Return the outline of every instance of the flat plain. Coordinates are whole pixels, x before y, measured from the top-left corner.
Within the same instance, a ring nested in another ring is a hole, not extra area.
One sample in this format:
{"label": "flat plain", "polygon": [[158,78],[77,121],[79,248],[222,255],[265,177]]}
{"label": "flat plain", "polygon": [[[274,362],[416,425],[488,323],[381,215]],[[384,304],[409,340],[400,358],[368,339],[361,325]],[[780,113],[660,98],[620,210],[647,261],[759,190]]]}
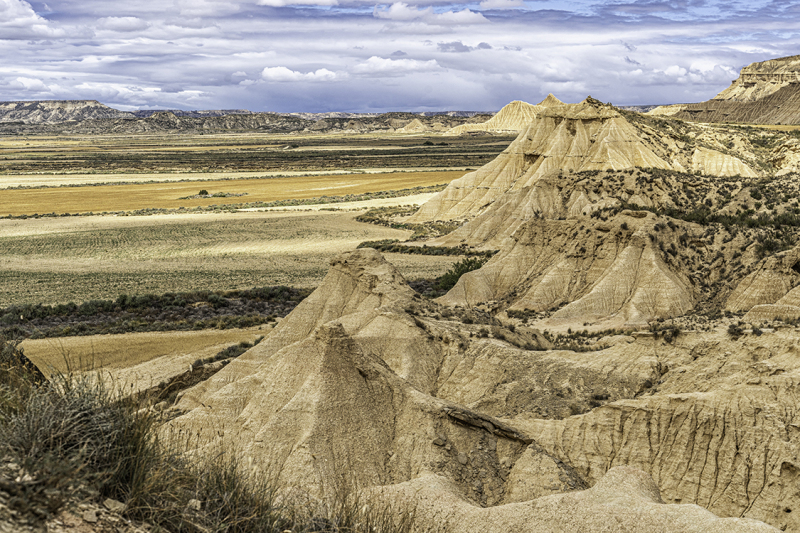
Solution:
{"label": "flat plain", "polygon": [[[354,248],[363,241],[407,238],[412,232],[354,221],[359,211],[287,211],[137,216],[96,216],[13,219],[0,220],[0,307],[29,303],[55,304],[100,299],[114,299],[121,294],[139,294],[207,290],[229,290],[275,285],[315,287],[327,272],[329,259],[340,252]],[[409,279],[437,277],[459,258],[393,254],[392,260]]]}
{"label": "flat plain", "polygon": [[[429,171],[423,172],[363,173],[358,174],[295,176],[278,178],[227,180],[210,180],[73,187],[59,187],[4,190],[0,198],[0,216],[14,216],[53,213],[92,213],[131,211],[149,209],[189,209],[214,205],[315,198],[325,196],[357,195],[375,192],[445,184],[463,175],[464,171]],[[221,193],[240,196],[193,198],[201,190],[207,190],[210,195]]]}

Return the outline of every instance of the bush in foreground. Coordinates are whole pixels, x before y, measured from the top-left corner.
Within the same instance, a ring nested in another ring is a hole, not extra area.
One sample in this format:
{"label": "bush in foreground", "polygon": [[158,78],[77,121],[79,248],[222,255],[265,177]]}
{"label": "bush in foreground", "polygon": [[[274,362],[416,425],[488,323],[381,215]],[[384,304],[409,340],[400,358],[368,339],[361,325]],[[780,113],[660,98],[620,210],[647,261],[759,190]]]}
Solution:
{"label": "bush in foreground", "polygon": [[[205,461],[183,459],[181,447],[163,442],[157,432],[161,420],[155,412],[106,389],[91,377],[59,377],[50,382],[38,383],[26,372],[2,359],[0,365],[0,488],[10,496],[8,505],[21,514],[43,519],[72,502],[110,497],[126,503],[126,517],[150,523],[170,532],[210,531],[235,533],[264,532],[381,532],[410,531],[412,518],[408,513],[397,513],[386,505],[369,505],[357,490],[343,490],[321,500],[306,498],[296,501],[282,496],[287,492],[271,478],[246,474],[232,455],[222,454]],[[17,476],[6,476],[12,465]]]}

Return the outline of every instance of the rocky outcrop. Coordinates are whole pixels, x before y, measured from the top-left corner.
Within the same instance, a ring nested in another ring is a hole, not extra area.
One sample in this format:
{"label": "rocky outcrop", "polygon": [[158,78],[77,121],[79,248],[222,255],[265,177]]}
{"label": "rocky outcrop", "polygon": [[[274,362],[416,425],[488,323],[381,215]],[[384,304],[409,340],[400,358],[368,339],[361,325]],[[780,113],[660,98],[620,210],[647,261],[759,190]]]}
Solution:
{"label": "rocky outcrop", "polygon": [[797,409],[793,399],[799,370],[796,357],[796,338],[791,331],[731,340],[723,327],[712,333],[691,333],[673,346],[656,339],[642,340],[633,345],[611,349],[618,359],[635,358],[634,349],[655,355],[668,370],[646,395],[605,405],[585,414],[562,420],[524,420],[518,416],[508,421],[532,434],[545,451],[570,465],[591,484],[600,480],[607,471],[617,465],[633,466],[651,474],[666,501],[676,503],[695,503],[723,516],[741,516],[766,521],[786,531],[800,531],[800,523],[794,511],[800,503],[798,458]]}
{"label": "rocky outcrop", "polygon": [[752,64],[743,68],[739,78],[733,81],[731,85],[711,100],[695,104],[683,104],[660,107],[650,111],[649,115],[667,116],[700,122],[734,122],[756,124],[800,124],[800,56],[791,56]]}
{"label": "rocky outcrop", "polygon": [[538,180],[555,172],[578,172],[592,170],[647,168],[683,169],[682,164],[671,162],[670,154],[644,137],[639,130],[612,108],[590,98],[579,104],[556,105],[539,111],[535,118],[508,148],[492,162],[450,184],[447,188],[425,204],[412,218],[413,222],[472,218],[479,214],[504,193],[534,186]]}
{"label": "rocky outcrop", "polygon": [[[692,282],[676,265],[677,261],[663,252],[661,247],[675,246],[669,242],[655,242],[656,226],[665,222],[650,212],[624,212],[610,221],[588,221],[584,218],[560,221],[535,219],[523,224],[503,246],[501,251],[481,269],[462,276],[454,288],[439,300],[450,305],[473,305],[493,301],[503,301],[503,308],[540,311],[558,308],[542,326],[603,324],[607,328],[643,326],[651,320],[683,315],[694,307],[697,290]],[[676,231],[676,235],[697,231],[687,224]],[[686,262],[696,261],[696,257],[685,257]],[[689,248],[684,253],[695,254]]]}
{"label": "rocky outcrop", "polygon": [[736,157],[703,147],[699,147],[695,149],[692,158],[691,169],[702,174],[718,176],[740,176],[748,178],[758,177],[757,173],[741,160]]}
{"label": "rocky outcrop", "polygon": [[487,508],[478,507],[460,497],[455,488],[443,478],[429,476],[379,491],[387,498],[415,501],[415,515],[424,524],[434,524],[448,530],[468,533],[514,531],[525,532],[581,532],[622,531],[633,533],[668,532],[694,533],[774,532],[779,530],[754,520],[737,518],[722,519],[695,505],[664,505],[657,486],[646,473],[632,467],[617,467],[612,469],[592,488],[584,491],[553,495],[524,502]]}
{"label": "rocky outcrop", "polygon": [[[767,358],[761,351],[739,346],[735,360],[723,361],[718,355],[735,349],[727,339],[699,349],[695,337],[673,346],[647,339],[619,337],[592,354],[544,349],[549,343],[521,325],[513,332],[488,319],[453,320],[453,312],[414,296],[397,272],[372,249],[339,255],[322,285],[275,329],[273,335],[219,371],[209,382],[186,391],[176,405],[183,413],[162,430],[192,435],[193,453],[213,454],[223,449],[239,452],[252,470],[276,470],[283,481],[314,493],[352,481],[391,501],[413,504],[419,531],[446,524],[460,531],[592,531],[604,523],[624,524],[629,531],[770,531],[749,516],[783,525],[797,502],[792,471],[793,433],[782,443],[789,418],[774,416],[778,408],[766,405],[770,387],[751,378],[771,375],[789,344],[771,344],[773,361],[739,374],[719,370],[720,362],[737,368],[749,357]],[[508,341],[528,334],[527,349]],[[699,504],[731,518],[721,519],[694,504]],[[749,389],[736,386],[743,378],[753,381]],[[691,380],[678,380],[679,372],[691,372]],[[491,337],[475,333],[492,327]]]}
{"label": "rocky outcrop", "polygon": [[781,89],[795,83],[800,83],[800,55],[786,57],[753,63],[743,68],[738,79],[733,81],[730,87],[720,93],[713,99],[744,102],[753,102],[775,93]]}
{"label": "rocky outcrop", "polygon": [[800,140],[792,139],[773,149],[772,153],[771,162],[776,171],[776,176],[781,176],[793,173],[800,173]]}
{"label": "rocky outcrop", "polygon": [[728,298],[725,306],[727,310],[737,312],[748,311],[756,306],[771,304],[781,304],[796,305],[800,304],[800,298],[790,294],[795,292],[791,289],[800,283],[800,247],[765,258],[755,267],[753,272],[744,278],[736,287]]}

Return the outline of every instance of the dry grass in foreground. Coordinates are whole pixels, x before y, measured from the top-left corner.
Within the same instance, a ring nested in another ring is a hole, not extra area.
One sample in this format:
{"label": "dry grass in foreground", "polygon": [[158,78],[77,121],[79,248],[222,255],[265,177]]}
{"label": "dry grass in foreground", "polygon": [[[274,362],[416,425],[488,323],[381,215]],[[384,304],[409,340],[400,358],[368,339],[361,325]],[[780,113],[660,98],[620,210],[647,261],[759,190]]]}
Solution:
{"label": "dry grass in foreground", "polygon": [[185,459],[183,443],[159,437],[160,414],[104,388],[95,380],[61,376],[50,382],[41,382],[21,365],[15,345],[0,339],[0,458],[0,530],[15,531],[46,528],[46,522],[67,507],[76,510],[81,503],[99,505],[104,498],[113,498],[124,504],[124,517],[146,523],[148,530],[179,532],[273,533],[281,532],[380,533],[412,531],[412,515],[385,504],[371,504],[360,492],[343,486],[321,498],[285,498],[288,487],[279,486],[271,475],[257,476],[240,464],[235,455],[221,454]]}

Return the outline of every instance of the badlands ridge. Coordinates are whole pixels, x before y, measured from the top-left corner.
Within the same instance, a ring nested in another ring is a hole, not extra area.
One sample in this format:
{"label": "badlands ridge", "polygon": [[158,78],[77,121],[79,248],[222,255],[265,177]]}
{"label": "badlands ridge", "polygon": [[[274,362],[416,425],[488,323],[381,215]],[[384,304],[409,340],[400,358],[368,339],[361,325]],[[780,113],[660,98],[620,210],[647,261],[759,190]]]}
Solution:
{"label": "badlands ridge", "polygon": [[797,400],[800,343],[794,325],[800,314],[800,248],[794,248],[798,207],[797,140],[785,133],[772,136],[768,147],[762,133],[627,113],[589,98],[576,105],[549,98],[534,107],[516,101],[492,126],[511,129],[524,122],[517,139],[493,162],[453,182],[405,222],[458,221],[461,227],[424,245],[499,251],[483,267],[463,276],[452,290],[436,301],[421,298],[377,251],[365,247],[336,257],[324,282],[261,342],[205,381],[181,393],[165,430],[197,435],[196,454],[235,450],[255,469],[277,473],[283,481],[319,496],[320,488],[353,482],[379,497],[412,505],[419,530],[552,532],[563,531],[800,531],[800,419]]}

